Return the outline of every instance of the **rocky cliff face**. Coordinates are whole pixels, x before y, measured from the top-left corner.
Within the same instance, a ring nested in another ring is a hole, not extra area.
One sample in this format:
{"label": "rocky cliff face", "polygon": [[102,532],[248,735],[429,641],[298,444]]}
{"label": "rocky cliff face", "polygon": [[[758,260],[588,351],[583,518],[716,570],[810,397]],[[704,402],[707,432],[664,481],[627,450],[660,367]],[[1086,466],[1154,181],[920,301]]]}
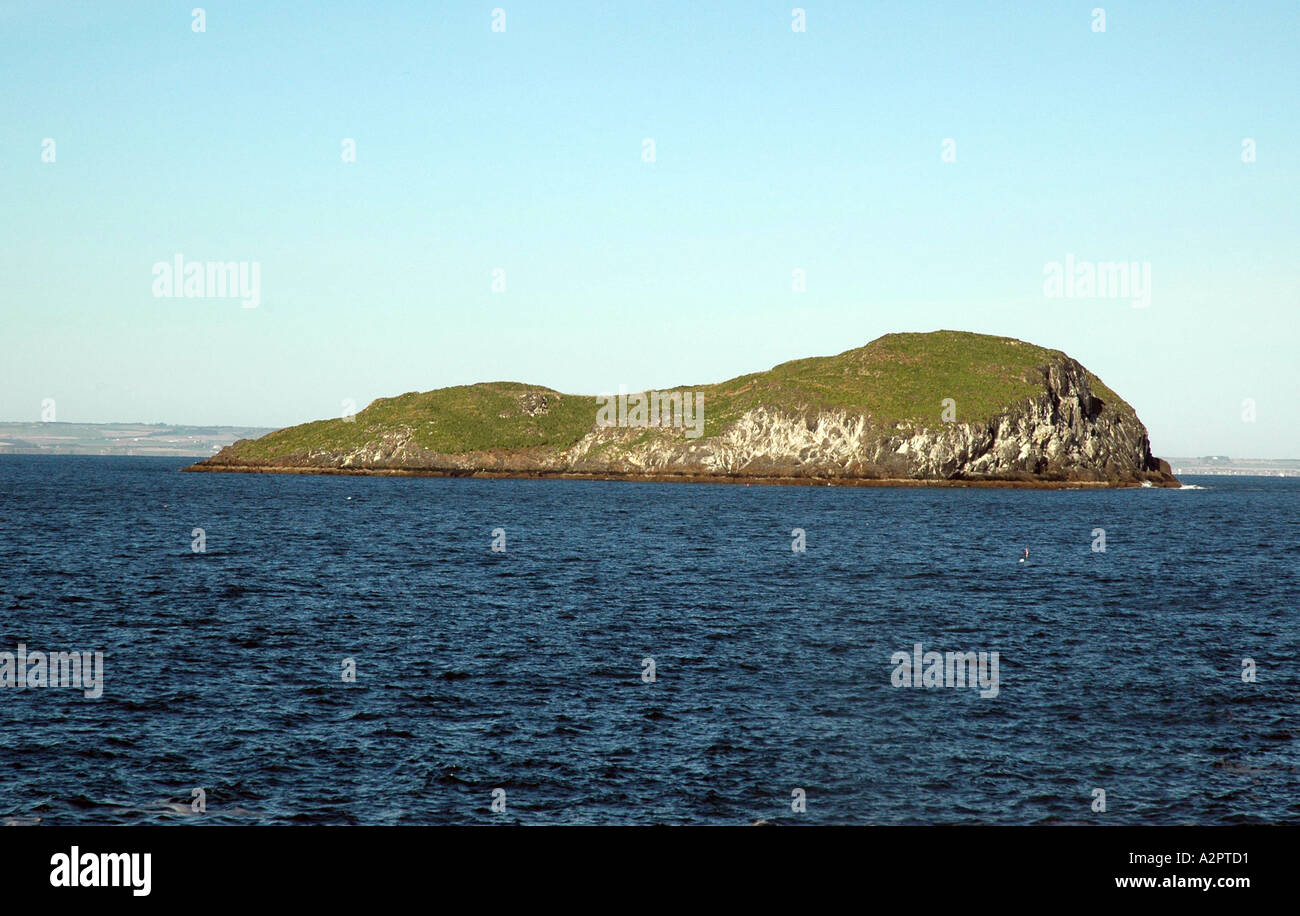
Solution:
{"label": "rocky cliff face", "polygon": [[[1076,361],[1062,354],[1041,367],[1039,393],[985,421],[877,424],[871,417],[847,410],[793,411],[758,406],[745,412],[715,435],[689,439],[681,428],[596,427],[594,409],[592,429],[568,448],[491,449],[452,454],[420,448],[410,425],[377,430],[363,446],[346,449],[319,448],[273,460],[244,457],[238,443],[197,466],[195,470],[267,470],[284,469],[465,474],[624,476],[660,479],[749,478],[843,482],[877,480],[1048,482],[1177,486],[1167,464],[1151,456],[1147,431],[1127,403],[1107,403],[1094,392],[1089,373]],[[532,415],[548,409],[546,398],[530,394],[520,408]],[[578,397],[551,393],[552,399]]]}
{"label": "rocky cliff face", "polygon": [[759,408],[749,411],[717,437],[695,440],[663,435],[636,443],[638,430],[597,430],[558,458],[557,469],[594,472],[605,469],[623,472],[834,478],[1058,480],[1170,483],[1169,467],[1151,455],[1146,429],[1127,405],[1108,405],[1092,392],[1088,373],[1078,362],[1067,358],[1043,368],[1043,393],[989,421],[977,423],[954,422],[919,428],[913,426],[877,427],[867,418],[836,411],[800,416]]}

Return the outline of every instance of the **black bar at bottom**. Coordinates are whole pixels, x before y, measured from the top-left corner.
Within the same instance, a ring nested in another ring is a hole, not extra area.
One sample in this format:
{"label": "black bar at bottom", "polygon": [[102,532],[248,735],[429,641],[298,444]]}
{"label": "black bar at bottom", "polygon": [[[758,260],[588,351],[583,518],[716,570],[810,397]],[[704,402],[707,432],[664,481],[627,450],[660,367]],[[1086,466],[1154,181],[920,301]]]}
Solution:
{"label": "black bar at bottom", "polygon": [[1297,839],[1294,827],[1171,828],[963,827],[728,828],[260,827],[54,827],[0,832],[0,876],[10,903],[32,896],[108,900],[310,902],[377,901],[412,893],[435,904],[465,893],[486,895],[483,900],[658,906],[689,891],[696,900],[789,899],[810,904],[846,893],[863,902],[894,897],[957,903],[965,893],[995,894],[997,900],[1089,899],[1184,900],[1193,895],[1228,906],[1254,890],[1283,891],[1285,852]]}

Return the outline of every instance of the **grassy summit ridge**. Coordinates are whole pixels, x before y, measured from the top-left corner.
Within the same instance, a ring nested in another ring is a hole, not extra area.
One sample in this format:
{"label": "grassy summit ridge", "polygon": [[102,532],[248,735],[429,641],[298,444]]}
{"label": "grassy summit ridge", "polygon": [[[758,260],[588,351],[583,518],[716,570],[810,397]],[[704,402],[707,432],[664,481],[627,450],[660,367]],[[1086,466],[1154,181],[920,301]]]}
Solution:
{"label": "grassy summit ridge", "polygon": [[[760,407],[800,416],[836,410],[867,417],[880,426],[934,428],[940,424],[941,399],[954,398],[959,422],[984,422],[1043,392],[1043,367],[1068,359],[1063,353],[1004,337],[945,330],[928,333],[888,334],[864,346],[832,356],[802,359],[712,385],[682,385],[662,390],[701,392],[704,396],[705,438],[717,435],[747,411]],[[490,450],[566,449],[595,428],[595,395],[566,395],[544,387],[512,382],[490,382],[377,399],[350,422],[338,419],[305,423],[237,444],[231,450],[238,459],[271,461],[321,450],[344,451],[358,449],[390,430],[410,428],[415,445],[447,455]],[[1092,392],[1112,409],[1132,409],[1091,373]],[[545,413],[521,410],[521,399],[533,394],[546,396]]]}

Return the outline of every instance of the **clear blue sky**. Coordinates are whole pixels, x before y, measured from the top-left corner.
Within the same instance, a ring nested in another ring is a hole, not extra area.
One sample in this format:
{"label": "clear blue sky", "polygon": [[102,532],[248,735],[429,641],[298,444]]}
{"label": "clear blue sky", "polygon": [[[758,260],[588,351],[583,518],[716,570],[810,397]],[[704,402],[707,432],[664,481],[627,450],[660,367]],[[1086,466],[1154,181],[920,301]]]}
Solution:
{"label": "clear blue sky", "polygon": [[[1092,1],[1080,3],[806,2],[807,32],[792,32],[791,2],[206,3],[206,33],[191,31],[191,2],[0,2],[0,353],[0,420],[39,420],[42,398],[56,399],[58,420],[283,425],[339,414],[341,401],[504,378],[583,393],[712,382],[798,357],[842,352],[890,331],[956,328],[1015,336],[1074,354],[1139,409],[1158,453],[1300,458],[1300,4],[1106,2],[1106,32],[1092,31]],[[261,266],[261,302],[153,298],[151,266],[178,253],[196,261],[256,260]],[[1044,297],[1043,266],[1065,258],[1151,262],[1151,303]],[[807,292],[791,291],[792,269],[807,270]],[[357,162],[342,162],[342,138],[356,139]],[[1242,140],[1255,139],[1257,162],[1242,163]],[[41,162],[43,138],[56,140],[56,162]],[[490,29],[496,5],[506,9],[506,32]],[[1256,400],[1256,422],[1242,422],[1242,399]],[[642,162],[642,139],[655,139],[656,162]],[[506,269],[506,293],[491,292],[496,267]],[[956,162],[941,161],[943,139],[956,140]]]}

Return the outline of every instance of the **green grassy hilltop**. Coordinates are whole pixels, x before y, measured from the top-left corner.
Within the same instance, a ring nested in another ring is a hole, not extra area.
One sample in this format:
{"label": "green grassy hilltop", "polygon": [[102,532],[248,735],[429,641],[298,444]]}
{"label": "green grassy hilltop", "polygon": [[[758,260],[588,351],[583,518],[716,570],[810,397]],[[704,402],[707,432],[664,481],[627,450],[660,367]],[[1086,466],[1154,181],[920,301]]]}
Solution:
{"label": "green grassy hilltop", "polygon": [[[983,422],[1043,391],[1043,366],[1066,359],[1062,353],[1009,338],[944,330],[935,332],[892,334],[834,356],[801,359],[715,384],[674,386],[664,390],[697,391],[704,395],[705,438],[715,436],[747,411],[760,406],[801,416],[831,410],[869,417],[876,425],[936,426],[942,398],[954,398],[959,422]],[[227,459],[271,462],[322,450],[345,452],[360,448],[388,430],[407,428],[416,447],[444,454],[536,448],[563,450],[578,442],[595,427],[595,395],[571,395],[517,382],[490,382],[377,399],[352,420],[320,420],[276,431],[256,440],[245,440],[228,450]],[[1095,376],[1089,376],[1094,393],[1114,408],[1131,409]],[[544,395],[547,409],[535,413],[519,408],[528,395]]]}

